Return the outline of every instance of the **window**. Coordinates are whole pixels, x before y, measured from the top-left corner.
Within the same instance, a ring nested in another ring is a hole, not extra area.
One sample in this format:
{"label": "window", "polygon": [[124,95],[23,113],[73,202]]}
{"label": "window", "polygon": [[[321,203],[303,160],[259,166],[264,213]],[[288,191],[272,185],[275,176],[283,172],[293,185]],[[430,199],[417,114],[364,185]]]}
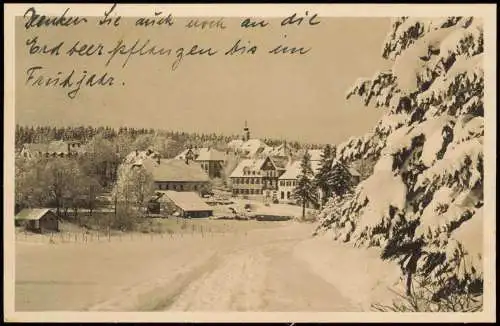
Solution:
{"label": "window", "polygon": [[194,185],[194,190],[198,190],[198,186],[196,185]]}
{"label": "window", "polygon": [[258,178],[256,178],[256,184],[260,184],[260,179]]}
{"label": "window", "polygon": [[285,199],[284,198],[285,193],[282,191],[281,192],[281,199]]}
{"label": "window", "polygon": [[289,199],[290,197],[290,191],[287,191],[287,195],[286,198]]}
{"label": "window", "polygon": [[252,189],[250,189],[250,194],[254,195],[252,194],[254,194],[254,190]]}
{"label": "window", "polygon": [[248,184],[249,184],[249,178],[246,178],[245,183]]}
{"label": "window", "polygon": [[181,191],[184,190],[184,186],[182,185],[180,185],[180,189]]}

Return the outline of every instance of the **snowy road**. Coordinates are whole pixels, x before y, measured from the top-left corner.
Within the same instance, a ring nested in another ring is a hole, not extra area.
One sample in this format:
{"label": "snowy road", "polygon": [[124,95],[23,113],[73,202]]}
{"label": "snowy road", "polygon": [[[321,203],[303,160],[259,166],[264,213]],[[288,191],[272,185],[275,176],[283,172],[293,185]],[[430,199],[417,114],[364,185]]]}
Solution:
{"label": "snowy road", "polygon": [[[311,262],[332,261],[332,257],[325,257],[329,250],[324,250],[323,257],[316,255],[320,250],[303,246],[310,241],[311,225],[289,222],[275,228],[260,229],[229,235],[215,235],[211,237],[188,237],[171,240],[164,239],[82,245],[58,245],[54,246],[18,244],[16,273],[16,310],[151,311],[316,311],[329,312],[362,310],[360,306],[347,297],[350,291],[338,290],[347,280],[332,278],[335,273],[329,266],[323,269],[313,268]],[[45,262],[43,255],[51,263],[35,268],[36,261]],[[297,255],[298,246],[302,247],[302,255]],[[334,246],[330,241],[325,246]],[[354,278],[347,282],[357,282]]]}

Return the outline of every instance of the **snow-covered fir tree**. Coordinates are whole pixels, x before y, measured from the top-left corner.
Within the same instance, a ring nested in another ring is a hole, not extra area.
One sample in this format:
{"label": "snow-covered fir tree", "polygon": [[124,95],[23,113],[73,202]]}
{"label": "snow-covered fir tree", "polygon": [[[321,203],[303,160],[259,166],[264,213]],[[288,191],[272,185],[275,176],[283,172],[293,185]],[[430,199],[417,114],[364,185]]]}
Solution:
{"label": "snow-covered fir tree", "polygon": [[353,185],[352,176],[349,171],[347,167],[338,160],[332,160],[330,170],[327,176],[327,183],[330,193],[336,196],[342,196],[351,190]]}
{"label": "snow-covered fir tree", "polygon": [[307,150],[302,159],[300,168],[302,169],[298,177],[297,184],[293,191],[292,196],[300,202],[302,206],[302,218],[305,218],[305,209],[308,204],[317,204],[317,193],[313,181],[314,174],[311,165],[311,157]]}
{"label": "snow-covered fir tree", "polygon": [[329,178],[333,161],[333,153],[331,145],[329,144],[325,146],[321,155],[320,165],[318,171],[314,177],[314,185],[321,191],[322,195],[322,205],[326,204],[326,200],[332,195],[331,189],[329,183]]}
{"label": "snow-covered fir tree", "polygon": [[[382,56],[393,63],[391,70],[378,72],[371,79],[360,79],[348,93],[346,97],[359,96],[366,105],[371,104],[384,110],[383,116],[371,131],[362,137],[351,139],[337,147],[337,158],[346,163],[361,159],[377,160],[372,174],[357,186],[353,194],[333,207],[329,205],[322,213],[324,227],[335,229],[339,239],[361,245],[382,247],[382,258],[395,260],[399,263],[406,278],[407,293],[411,294],[414,287],[424,284],[433,291],[430,295],[433,302],[440,304],[462,296],[482,297],[483,191],[484,83],[483,72],[483,27],[480,19],[471,17],[455,17],[426,19],[403,17],[394,20],[383,46]],[[449,310],[462,310],[458,304],[445,307]]]}

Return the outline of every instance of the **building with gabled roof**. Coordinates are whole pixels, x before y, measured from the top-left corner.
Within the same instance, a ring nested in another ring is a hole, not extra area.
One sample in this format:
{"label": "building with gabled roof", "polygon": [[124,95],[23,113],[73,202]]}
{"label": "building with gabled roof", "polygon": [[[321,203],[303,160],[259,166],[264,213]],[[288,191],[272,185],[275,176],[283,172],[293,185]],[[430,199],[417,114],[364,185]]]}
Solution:
{"label": "building with gabled roof", "polygon": [[190,218],[198,218],[209,217],[213,215],[213,208],[206,203],[196,192],[189,192],[167,191],[159,191],[159,201],[168,203],[175,207],[175,210],[178,211],[181,217]]}
{"label": "building with gabled roof", "polygon": [[20,211],[15,217],[15,221],[16,225],[20,226],[24,226],[28,230],[42,233],[49,232],[55,232],[59,231],[59,222],[57,216],[50,209],[46,208],[27,208]]}
{"label": "building with gabled roof", "polygon": [[[278,191],[279,195],[279,200],[283,202],[289,202],[293,201],[292,195],[295,188],[297,184],[297,180],[301,173],[301,161],[299,160],[291,163],[287,165],[285,172],[279,177]],[[320,165],[320,161],[311,161],[311,166],[314,175],[319,171]]]}
{"label": "building with gabled roof", "polygon": [[79,141],[71,141],[56,140],[46,143],[25,143],[19,153],[20,157],[31,159],[37,157],[64,157],[85,154],[85,146]]}
{"label": "building with gabled roof", "polygon": [[221,178],[224,164],[227,159],[225,153],[209,147],[210,148],[201,148],[195,160],[198,164],[199,163],[204,170],[210,178]]}
{"label": "building with gabled roof", "polygon": [[210,190],[210,181],[208,176],[199,163],[192,161],[186,161],[175,159],[160,159],[146,158],[135,161],[131,166],[134,167],[145,168],[152,176],[157,190],[191,191],[203,193]]}
{"label": "building with gabled roof", "polygon": [[253,159],[245,159],[241,161],[231,174],[230,177],[233,196],[241,196],[258,197],[271,198],[275,196],[278,188],[278,177],[285,171],[277,166],[270,156],[265,158]]}
{"label": "building with gabled roof", "polygon": [[176,156],[175,159],[187,161],[194,161],[200,164],[202,168],[210,178],[222,178],[222,173],[223,167],[226,160],[226,153],[222,152],[210,147],[205,147],[203,148],[189,148],[185,150]]}

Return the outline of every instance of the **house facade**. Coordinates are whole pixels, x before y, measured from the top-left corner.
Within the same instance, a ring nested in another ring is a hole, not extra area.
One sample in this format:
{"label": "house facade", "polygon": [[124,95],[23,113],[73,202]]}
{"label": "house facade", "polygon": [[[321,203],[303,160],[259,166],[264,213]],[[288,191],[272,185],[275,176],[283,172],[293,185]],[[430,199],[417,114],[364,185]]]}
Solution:
{"label": "house facade", "polygon": [[[296,200],[293,196],[293,192],[297,184],[298,179],[301,173],[301,161],[295,161],[287,165],[285,172],[279,177],[278,183],[278,198],[281,203],[296,203]],[[320,167],[320,161],[311,161],[311,166],[314,175],[317,173]],[[320,196],[320,193],[317,194]]]}
{"label": "house facade", "polygon": [[291,203],[296,201],[293,197],[293,192],[296,186],[297,182],[298,175],[300,174],[300,161],[296,161],[291,164],[287,167],[285,172],[281,175],[278,181],[278,198],[280,202],[285,203]]}
{"label": "house facade", "polygon": [[278,179],[283,171],[283,170],[276,166],[270,157],[267,157],[263,159],[243,159],[230,176],[232,192],[233,196],[239,196],[257,198],[271,198],[275,197],[278,189]]}
{"label": "house facade", "polygon": [[204,193],[210,191],[210,181],[207,175],[201,167],[199,163],[191,161],[185,161],[174,159],[162,159],[154,160],[150,159],[140,162],[136,162],[134,166],[140,165],[147,169],[152,174],[156,190],[169,190],[183,192],[193,192]]}

